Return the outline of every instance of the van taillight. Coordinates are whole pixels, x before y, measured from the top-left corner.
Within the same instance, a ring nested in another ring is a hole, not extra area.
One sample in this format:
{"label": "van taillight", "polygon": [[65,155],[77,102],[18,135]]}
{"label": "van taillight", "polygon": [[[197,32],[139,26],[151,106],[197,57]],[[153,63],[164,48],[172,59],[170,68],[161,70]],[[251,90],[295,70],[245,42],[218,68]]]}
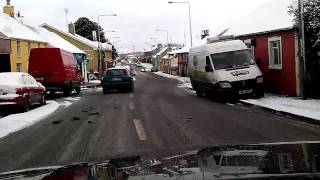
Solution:
{"label": "van taillight", "polygon": [[128,70],[126,69],[124,71],[126,76],[127,74],[128,76]]}

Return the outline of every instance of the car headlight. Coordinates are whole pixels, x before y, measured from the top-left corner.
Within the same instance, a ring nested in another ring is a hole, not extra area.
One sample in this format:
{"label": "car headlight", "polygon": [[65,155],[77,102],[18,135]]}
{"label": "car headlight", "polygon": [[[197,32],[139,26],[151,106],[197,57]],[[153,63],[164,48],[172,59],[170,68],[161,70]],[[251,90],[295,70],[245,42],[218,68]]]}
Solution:
{"label": "car headlight", "polygon": [[230,83],[225,81],[226,82],[219,82],[219,86],[222,88],[231,88],[232,87]]}
{"label": "car headlight", "polygon": [[263,83],[264,80],[262,76],[258,77],[257,78],[257,83]]}

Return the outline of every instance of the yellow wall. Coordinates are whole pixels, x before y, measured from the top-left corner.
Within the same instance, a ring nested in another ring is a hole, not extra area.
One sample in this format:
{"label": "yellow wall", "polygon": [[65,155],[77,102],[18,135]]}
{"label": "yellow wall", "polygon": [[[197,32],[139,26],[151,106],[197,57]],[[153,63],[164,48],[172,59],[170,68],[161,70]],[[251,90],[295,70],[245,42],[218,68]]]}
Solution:
{"label": "yellow wall", "polygon": [[[44,43],[33,42],[22,40],[11,40],[11,51],[10,55],[11,69],[12,72],[17,72],[17,64],[20,63],[21,63],[22,68],[22,72],[27,72],[29,56],[28,42],[32,43],[31,44],[31,48],[38,48],[38,47],[42,48],[46,47],[46,44]],[[20,56],[17,55],[17,41],[21,42],[20,43],[20,52],[21,50]]]}

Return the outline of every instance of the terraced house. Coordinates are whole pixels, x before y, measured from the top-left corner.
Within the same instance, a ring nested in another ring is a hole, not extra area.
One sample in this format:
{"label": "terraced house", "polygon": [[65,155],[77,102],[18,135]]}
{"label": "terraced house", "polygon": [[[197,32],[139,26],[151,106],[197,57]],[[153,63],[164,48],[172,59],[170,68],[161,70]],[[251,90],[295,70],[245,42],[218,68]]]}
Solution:
{"label": "terraced house", "polygon": [[[99,45],[97,41],[92,41],[81,36],[76,34],[75,31],[75,27],[73,23],[69,24],[69,32],[66,32],[59,29],[50,25],[46,24],[40,26],[56,34],[83,51],[87,54],[87,70],[91,73],[95,73],[99,72],[100,63],[99,62]],[[105,43],[101,43],[101,56],[104,57],[102,63],[103,71],[105,71],[108,67],[108,65],[112,64],[112,46],[109,44]]]}
{"label": "terraced house", "polygon": [[35,32],[26,25],[22,24],[20,21],[19,15],[14,12],[14,7],[11,5],[9,0],[7,0],[7,4],[3,8],[3,13],[0,13],[0,72],[28,72],[28,62],[30,50],[33,48],[43,48],[47,46],[47,43],[42,39],[40,35]]}

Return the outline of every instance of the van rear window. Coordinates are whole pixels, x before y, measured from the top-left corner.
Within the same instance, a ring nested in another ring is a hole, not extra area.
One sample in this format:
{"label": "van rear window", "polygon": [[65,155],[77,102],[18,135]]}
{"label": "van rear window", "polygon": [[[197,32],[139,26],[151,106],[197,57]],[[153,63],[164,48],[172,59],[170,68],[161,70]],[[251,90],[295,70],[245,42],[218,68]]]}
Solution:
{"label": "van rear window", "polygon": [[122,76],[126,75],[126,71],[123,69],[116,69],[112,70],[108,70],[107,72],[107,76]]}

